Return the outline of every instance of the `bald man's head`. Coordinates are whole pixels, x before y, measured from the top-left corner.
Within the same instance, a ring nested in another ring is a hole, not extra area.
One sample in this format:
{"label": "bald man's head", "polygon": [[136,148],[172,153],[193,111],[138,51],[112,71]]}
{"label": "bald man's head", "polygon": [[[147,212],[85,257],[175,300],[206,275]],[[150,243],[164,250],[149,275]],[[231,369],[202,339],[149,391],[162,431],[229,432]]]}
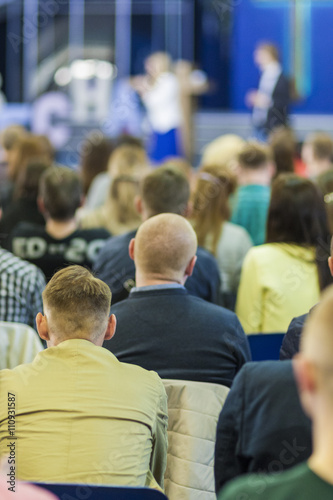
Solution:
{"label": "bald man's head", "polygon": [[311,313],[308,318],[301,336],[300,353],[294,356],[294,370],[303,407],[307,414],[315,421],[324,408],[328,408],[333,418],[333,286],[329,286],[323,294],[320,302]]}
{"label": "bald man's head", "polygon": [[136,267],[137,275],[153,280],[172,281],[183,282],[185,275],[188,275],[188,268],[190,264],[195,256],[197,248],[197,240],[195,232],[189,222],[181,216],[175,214],[163,213],[150,218],[141,225],[136,235],[133,255]]}
{"label": "bald man's head", "polygon": [[319,365],[331,366],[333,372],[333,286],[329,286],[323,294],[320,302],[310,314],[301,337],[301,351],[305,357],[313,361]]}

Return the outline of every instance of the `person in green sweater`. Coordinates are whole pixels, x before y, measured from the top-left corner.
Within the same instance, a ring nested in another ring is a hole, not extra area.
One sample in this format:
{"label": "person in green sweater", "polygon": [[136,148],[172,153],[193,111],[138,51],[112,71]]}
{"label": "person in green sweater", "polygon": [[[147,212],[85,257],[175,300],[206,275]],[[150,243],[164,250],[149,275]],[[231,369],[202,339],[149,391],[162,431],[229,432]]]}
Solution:
{"label": "person in green sweater", "polygon": [[301,351],[293,358],[293,368],[303,408],[312,421],[313,452],[308,461],[292,468],[284,473],[272,475],[248,475],[227,484],[218,497],[218,500],[312,500],[316,498],[324,500],[333,498],[333,337],[332,333],[333,317],[333,285],[324,292],[320,302],[313,311],[307,322],[301,338]]}
{"label": "person in green sweater", "polygon": [[237,170],[239,186],[232,200],[232,213],[231,222],[240,225],[246,229],[252,238],[254,245],[259,245],[265,243],[266,231],[266,226],[270,197],[270,185],[275,172],[275,166],[272,157],[272,152],[268,146],[253,141],[245,144],[237,158]]}

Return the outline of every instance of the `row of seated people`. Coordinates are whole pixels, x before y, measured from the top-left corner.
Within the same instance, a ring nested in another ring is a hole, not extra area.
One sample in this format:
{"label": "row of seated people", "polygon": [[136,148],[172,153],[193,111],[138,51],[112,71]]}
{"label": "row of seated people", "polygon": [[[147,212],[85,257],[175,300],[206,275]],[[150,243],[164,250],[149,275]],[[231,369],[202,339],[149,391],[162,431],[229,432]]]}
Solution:
{"label": "row of seated people", "polygon": [[[110,186],[115,198],[122,198],[118,174],[122,170],[123,181],[132,186],[133,179],[126,174],[129,165],[147,173],[134,191],[126,191],[126,197],[135,209],[135,224],[157,213],[172,212],[189,217],[198,236],[198,263],[193,277],[188,280],[187,287],[192,293],[206,300],[233,308],[237,292],[236,311],[246,332],[284,332],[292,317],[303,313],[318,301],[320,291],[332,280],[323,259],[329,255],[329,233],[324,203],[318,190],[311,181],[289,174],[277,176],[271,190],[269,186],[274,170],[268,150],[256,144],[242,145],[237,157],[241,185],[233,199],[233,217],[238,224],[230,222],[229,198],[236,188],[236,177],[230,167],[205,165],[199,170],[190,205],[189,181],[181,174],[164,167],[149,174],[141,150],[137,145],[129,152],[126,146],[120,146],[112,156],[113,173],[118,170]],[[134,283],[134,265],[128,255],[127,247],[137,229],[112,237],[105,228],[81,229],[74,215],[81,202],[80,182],[77,174],[65,168],[53,167],[42,172],[39,184],[39,207],[46,220],[46,226],[26,223],[19,224],[10,233],[0,226],[6,237],[3,245],[17,255],[39,266],[49,280],[55,270],[66,264],[82,264],[94,269],[113,291],[113,304],[125,298]],[[266,243],[253,248],[251,238],[258,243],[264,236],[267,221]],[[39,169],[35,163],[32,170],[26,168],[26,179],[31,181],[31,173]],[[126,215],[124,207],[118,205],[118,211]],[[114,154],[122,156],[121,162],[115,160]],[[114,213],[118,212],[114,203]]]}
{"label": "row of seated people", "polygon": [[[220,321],[222,318],[221,312],[226,324],[221,323],[222,326],[218,336],[222,337],[221,332],[227,331],[227,335],[224,335],[224,354],[229,354],[229,359],[228,356],[224,358],[224,365],[227,367],[227,363],[225,363],[227,357],[229,362],[233,356],[230,356],[230,352],[234,355],[233,362],[237,361],[237,355],[239,358],[239,346],[243,352],[240,357],[246,358],[246,353],[244,357],[244,352],[249,352],[247,342],[241,327],[235,315],[231,313],[226,314],[225,309],[213,307],[209,312],[208,307],[212,307],[196,298],[196,307],[193,306],[193,312],[188,309],[191,314],[186,315],[186,307],[184,312],[184,301],[182,304],[179,297],[173,302],[168,303],[168,299],[162,300],[158,295],[154,287],[161,285],[161,283],[157,282],[149,283],[153,288],[149,288],[141,291],[141,294],[145,292],[145,296],[140,296],[140,288],[145,284],[145,279],[140,278],[140,265],[136,261],[137,266],[137,274],[139,271],[139,276],[136,277],[136,283],[139,289],[139,290],[134,289],[130,296],[129,300],[116,305],[114,309],[119,306],[119,312],[117,312],[117,318],[119,318],[123,312],[123,318],[125,319],[120,322],[125,326],[125,322],[129,322],[128,318],[134,314],[138,319],[142,319],[143,328],[140,328],[140,323],[137,319],[134,324],[137,325],[138,330],[148,332],[149,323],[151,322],[152,324],[151,332],[146,336],[150,339],[153,338],[156,331],[156,326],[152,323],[155,321],[160,328],[164,327],[168,327],[172,318],[172,313],[175,312],[176,318],[186,318],[186,321],[183,320],[180,330],[177,331],[172,324],[172,331],[175,329],[175,334],[180,343],[178,346],[173,338],[173,344],[179,347],[182,353],[186,352],[186,357],[190,345],[190,341],[192,341],[192,337],[185,343],[184,330],[187,325],[187,320],[190,316],[195,320],[190,324],[191,328],[191,333],[195,330],[201,333],[200,341],[202,342],[202,331],[205,331],[205,343],[207,343],[207,351],[206,356],[200,344],[200,352],[208,361],[208,356],[213,359],[212,350],[215,354],[216,345],[213,342],[209,347],[207,339],[211,340],[209,333],[214,331],[214,327],[213,322],[208,324],[206,314],[210,312],[209,316],[215,316],[219,310],[220,317],[216,316]],[[324,233],[322,231],[321,221],[324,220],[324,214],[323,205],[320,201],[320,197],[314,188],[312,183],[308,181],[304,181],[298,178],[288,176],[287,179],[283,178],[281,180],[288,180],[290,184],[289,191],[286,181],[283,187],[284,200],[281,205],[281,198],[279,201],[281,209],[277,214],[283,212],[282,207],[284,207],[286,203],[286,198],[290,203],[293,210],[289,210],[293,216],[295,210],[297,215],[304,214],[304,207],[308,207],[308,204],[314,203],[316,208],[319,208],[314,213],[315,216],[311,218],[312,213],[310,209],[310,218],[306,218],[306,229],[313,229],[313,233],[317,234],[317,238],[321,238],[324,242]],[[294,259],[293,263],[286,263],[285,269],[287,269],[288,276],[282,277],[282,283],[288,283],[290,286],[290,277],[296,279],[296,283],[301,291],[300,283],[304,286],[304,281],[310,273],[316,277],[315,281],[319,281],[317,276],[321,276],[320,272],[324,272],[324,276],[328,275],[326,263],[324,267],[317,265],[309,259],[309,263],[312,264],[311,269],[313,270],[312,274],[309,269],[305,269],[302,265],[300,269],[296,268],[299,258],[293,254]],[[186,222],[183,218],[175,216],[178,222],[174,219],[171,223],[168,218],[171,216],[158,216],[157,226],[162,228],[164,233],[167,237],[164,241],[160,250],[156,250],[152,244],[146,245],[145,254],[152,245],[152,250],[154,255],[164,257],[164,250],[169,246],[171,241],[172,231],[167,229],[169,224],[172,228],[177,228],[179,224],[183,224]],[[208,363],[209,366],[205,366],[200,356],[200,359],[193,357],[193,353],[198,353],[198,344],[191,354],[195,365],[191,366],[190,362],[184,364],[184,356],[182,356],[182,365],[176,367],[181,373],[183,368],[183,373],[179,378],[186,379],[184,373],[189,373],[189,380],[193,379],[193,374],[199,371],[195,368],[202,366],[203,369],[201,374],[211,376],[212,375],[211,364]],[[222,184],[224,189],[229,189],[228,187],[227,174],[225,174],[224,181],[222,182],[210,172],[201,171],[203,175],[202,180],[211,185],[211,190],[205,193],[205,200],[215,199],[216,190],[214,190],[214,186],[220,188]],[[159,342],[154,346],[152,351],[149,352],[147,357],[148,361],[148,366],[140,365],[147,368],[156,370],[156,367],[150,365],[153,356],[160,360],[163,360],[165,355],[165,351],[163,351],[163,357],[161,351],[161,343]],[[147,240],[152,241],[158,240],[154,231],[154,221],[156,220],[155,213],[148,210],[148,215],[143,218],[148,220],[140,228],[144,230],[146,228],[152,230],[152,234]],[[135,361],[131,361],[128,359],[122,359],[131,362],[135,364],[140,364],[136,359],[135,360],[136,352],[130,351],[131,343],[130,341],[124,348],[125,357],[127,354]],[[181,274],[185,277],[192,273],[193,261],[194,254],[192,257],[187,263],[185,270],[183,270]],[[137,341],[137,337],[133,338],[133,324],[131,328],[128,324],[126,331],[126,327],[120,335],[124,338],[128,335],[132,335],[132,344]],[[165,374],[161,375],[164,377],[168,377],[168,370],[173,360],[174,353],[172,353],[171,359],[167,359],[164,366],[161,364],[161,371],[165,369]],[[146,179],[150,180],[158,178],[161,172],[165,172],[162,168],[153,173],[148,175],[142,185],[144,186]],[[172,258],[168,258],[171,263],[177,262],[177,244],[173,248],[171,244]],[[180,235],[177,241],[182,241],[183,237],[186,233],[186,230],[189,230],[190,226],[186,225],[187,226],[181,226]],[[136,245],[131,242],[130,251],[131,257],[135,259],[135,251]],[[311,240],[307,239],[302,241],[303,245],[314,246]],[[292,306],[289,307],[293,315],[298,314],[299,310]],[[150,345],[145,345],[143,349],[143,354],[142,361]],[[226,384],[220,380],[216,380],[212,379],[206,379],[206,381],[213,381],[222,384]],[[168,284],[174,285],[176,283],[180,284],[178,278],[172,281],[174,282]],[[318,300],[319,292],[315,299],[311,302],[311,306]],[[142,304],[145,304],[145,306],[140,307],[138,299],[143,300]],[[305,308],[304,301],[303,300],[302,308],[303,306],[302,313],[309,308]],[[168,282],[164,275],[162,277],[162,283]],[[308,233],[302,227],[303,231],[300,238],[304,237],[304,233]],[[281,226],[284,231],[286,230],[286,222]],[[241,361],[240,365],[234,371],[235,374],[241,365],[245,361]],[[180,304],[181,310],[176,308],[175,303]],[[152,263],[154,262],[153,256],[147,260]],[[60,175],[61,182],[64,184],[64,177]],[[117,241],[117,238],[111,238],[110,242]],[[273,185],[272,200],[274,199],[274,187]],[[161,313],[162,315],[162,321],[158,323]],[[197,321],[200,316],[202,319],[202,323]],[[143,314],[145,309],[148,311],[146,316]],[[151,309],[157,313],[152,316]],[[239,332],[241,336],[237,338],[237,334],[234,332]],[[136,296],[136,300],[132,301],[135,297],[138,292],[140,297]],[[141,341],[143,342],[146,340],[144,335]],[[311,288],[310,292],[312,293],[313,289],[311,281]],[[11,286],[13,286],[13,279],[11,279]],[[295,294],[295,287],[291,291]],[[283,303],[278,306],[282,309]],[[126,248],[131,239],[127,241]],[[114,343],[117,339],[117,335],[113,341]],[[148,190],[148,194],[152,192],[152,190]],[[145,206],[141,202],[141,208]],[[292,220],[293,224],[297,218],[295,216],[295,220]],[[310,234],[306,234],[306,238],[308,238]],[[325,256],[321,253],[321,259]],[[189,278],[185,283],[189,282],[191,278]],[[174,362],[180,362],[178,358]],[[167,217],[166,218],[163,223],[163,217]],[[174,270],[172,264],[170,269]],[[170,295],[165,292],[166,297]],[[170,172],[170,168],[165,169]],[[298,201],[296,195],[299,194]],[[286,219],[286,217],[281,217],[281,219]],[[58,170],[59,175],[62,171]],[[171,169],[173,173],[175,169]],[[133,235],[131,236],[135,236],[135,230]],[[139,232],[137,236],[141,236]],[[145,286],[149,286],[147,282]],[[229,387],[230,383],[226,383]],[[294,190],[299,190],[298,193]],[[199,327],[196,330],[195,326]],[[290,223],[290,216],[288,220]],[[192,238],[194,233],[192,231]],[[156,274],[161,277],[159,273]],[[148,282],[152,281],[150,278]],[[291,230],[288,226],[287,229]],[[8,253],[6,251],[7,256],[8,258]],[[212,182],[212,176],[214,179]],[[305,196],[303,195],[305,190]],[[182,209],[184,206],[182,203]],[[170,210],[166,210],[167,213]],[[151,226],[147,223],[151,223]],[[196,268],[194,265],[194,271]],[[288,269],[289,265],[291,269]],[[127,275],[126,278],[130,278]],[[282,310],[281,312],[281,318],[282,316]],[[320,259],[317,258],[318,262]],[[297,202],[295,203],[295,198]],[[132,282],[134,281],[132,277]],[[288,306],[290,305],[288,301]],[[139,207],[140,203],[138,203]],[[296,204],[296,211],[295,209]],[[236,344],[235,343],[236,337]]]}
{"label": "row of seated people", "polygon": [[[32,363],[0,372],[0,451],[5,457],[9,452],[6,445],[12,431],[20,446],[20,459],[15,469],[18,478],[33,481],[147,485],[162,489],[166,460],[167,404],[165,390],[157,374],[140,368],[139,357],[129,363],[121,363],[114,355],[113,342],[126,336],[128,329],[116,333],[116,317],[120,326],[131,318],[132,339],[127,348],[135,344],[145,360],[145,337],[156,337],[156,311],[166,310],[161,320],[167,326],[168,342],[156,344],[151,355],[157,358],[154,369],[160,361],[162,377],[166,357],[169,368],[173,363],[183,379],[195,379],[194,366],[201,371],[206,346],[211,349],[211,361],[220,345],[211,339],[214,322],[225,332],[223,312],[234,322],[235,330],[227,329],[229,333],[225,359],[220,358],[221,365],[233,358],[234,369],[229,374],[231,380],[221,382],[229,386],[240,368],[249,357],[247,339],[234,313],[207,303],[186,293],[183,285],[195,266],[196,236],[190,224],[182,216],[162,214],[150,218],[142,224],[130,246],[130,253],[135,260],[137,287],[121,305],[129,304],[127,314],[110,315],[111,294],[107,285],[80,266],[68,267],[55,274],[43,292],[44,313],[37,314],[37,327],[40,337],[47,342],[49,348],[40,353]],[[216,492],[230,479],[249,471],[281,471],[309,458],[312,448],[310,422],[301,411],[290,361],[257,364],[246,364],[235,379],[222,411],[217,428],[215,468]],[[302,336],[301,354],[292,362],[304,407],[313,420],[317,438],[309,465],[303,464],[282,478],[247,478],[221,492],[221,499],[247,494],[249,498],[271,498],[270,491],[278,492],[276,498],[313,498],[314,491],[320,491],[323,498],[330,498],[332,490],[329,462],[331,448],[327,442],[331,418],[331,363],[332,351],[331,330],[333,291],[329,289],[311,315]],[[15,403],[15,426],[9,427],[9,396]],[[185,336],[187,325],[182,319],[193,316],[194,320]],[[237,359],[237,348],[243,351],[243,360]],[[177,365],[182,358],[183,370]],[[323,428],[325,438],[319,437]]]}
{"label": "row of seated people", "polygon": [[[136,284],[127,300],[112,307],[110,316],[111,293],[109,287],[81,266],[71,266],[58,271],[48,283],[43,293],[43,314],[39,312],[36,320],[39,335],[49,347],[39,353],[31,364],[23,364],[11,370],[0,371],[0,453],[5,456],[8,451],[6,445],[9,435],[8,394],[14,394],[16,399],[16,435],[20,454],[16,469],[17,479],[36,481],[139,485],[163,488],[167,451],[167,401],[165,389],[158,375],[184,380],[202,380],[229,387],[237,372],[250,357],[247,339],[234,313],[189,294],[183,285],[196,267],[197,236],[188,220],[176,214],[161,214],[144,221],[130,245],[130,253],[136,265]],[[142,353],[142,359],[122,363],[121,350],[134,354]],[[165,329],[164,339],[156,333],[160,326]],[[123,304],[128,304],[130,311],[120,311]],[[210,408],[205,408],[206,419]],[[125,345],[117,342],[123,338]]]}

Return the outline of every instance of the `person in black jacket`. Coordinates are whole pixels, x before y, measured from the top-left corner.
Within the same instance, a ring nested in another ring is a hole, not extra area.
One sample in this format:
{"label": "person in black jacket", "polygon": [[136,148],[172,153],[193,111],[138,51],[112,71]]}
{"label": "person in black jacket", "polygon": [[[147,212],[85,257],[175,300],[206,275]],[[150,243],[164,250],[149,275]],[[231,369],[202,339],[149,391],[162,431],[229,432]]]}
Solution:
{"label": "person in black jacket", "polygon": [[187,380],[214,383],[230,387],[235,376],[245,362],[251,359],[248,340],[236,315],[224,308],[190,295],[184,286],[196,265],[197,238],[192,226],[184,217],[174,214],[166,213],[151,217],[140,226],[135,238],[131,240],[129,248],[130,257],[135,260],[136,274],[136,287],[132,289],[128,298],[116,304],[112,309],[117,319],[117,334],[110,342],[106,342],[102,345],[113,352],[119,361],[138,365],[146,369],[156,371],[161,378]]}
{"label": "person in black jacket", "polygon": [[289,83],[282,71],[277,48],[272,43],[260,43],[256,48],[254,54],[254,60],[261,73],[258,89],[249,91],[246,96],[246,102],[248,106],[253,108],[252,119],[256,137],[261,140],[266,140],[268,135],[274,128],[287,125],[288,117],[288,109],[290,98]]}
{"label": "person in black jacket", "polygon": [[[162,213],[175,213],[183,216],[187,216],[190,191],[189,183],[184,174],[175,167],[166,166],[156,169],[145,177],[140,187],[140,195],[136,200],[136,207],[143,221],[152,216]],[[112,305],[127,298],[131,289],[135,284],[135,266],[128,253],[128,247],[131,240],[135,237],[136,230],[125,234],[110,238],[97,256],[93,269],[97,276],[109,285],[112,292]],[[200,297],[209,302],[220,304],[221,300],[220,291],[220,274],[218,266],[214,256],[200,246],[197,250],[197,261],[193,274],[186,282],[186,289],[193,295]]]}
{"label": "person in black jacket", "polygon": [[226,482],[240,475],[252,472],[280,472],[304,461],[310,456],[312,451],[311,428],[310,420],[305,415],[300,403],[290,361],[269,361],[265,362],[247,363],[238,374],[234,381],[218,420],[215,453],[215,485],[217,494]]}
{"label": "person in black jacket", "polygon": [[[305,322],[316,306],[312,307],[309,312],[309,313],[293,318],[283,339],[282,345],[280,351],[280,360],[284,360],[291,359],[299,350],[300,340],[302,331],[304,327]],[[333,237],[331,243],[331,255],[328,259],[328,264],[330,272],[333,277],[333,260],[332,256],[333,250]]]}
{"label": "person in black jacket", "polygon": [[280,360],[284,360],[291,359],[299,350],[299,346],[301,334],[306,320],[308,316],[308,313],[303,315],[293,318],[283,339],[282,345],[280,351]]}

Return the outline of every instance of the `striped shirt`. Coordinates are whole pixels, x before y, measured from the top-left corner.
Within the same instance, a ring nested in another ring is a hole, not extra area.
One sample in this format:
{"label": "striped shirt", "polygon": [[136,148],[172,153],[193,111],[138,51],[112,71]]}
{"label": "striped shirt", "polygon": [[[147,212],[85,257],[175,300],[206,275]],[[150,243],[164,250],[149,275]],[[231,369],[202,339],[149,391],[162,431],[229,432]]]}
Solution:
{"label": "striped shirt", "polygon": [[0,321],[6,321],[23,323],[35,327],[35,318],[38,312],[43,312],[42,301],[42,293],[45,287],[45,279],[43,273],[34,265],[27,262],[0,248]]}

